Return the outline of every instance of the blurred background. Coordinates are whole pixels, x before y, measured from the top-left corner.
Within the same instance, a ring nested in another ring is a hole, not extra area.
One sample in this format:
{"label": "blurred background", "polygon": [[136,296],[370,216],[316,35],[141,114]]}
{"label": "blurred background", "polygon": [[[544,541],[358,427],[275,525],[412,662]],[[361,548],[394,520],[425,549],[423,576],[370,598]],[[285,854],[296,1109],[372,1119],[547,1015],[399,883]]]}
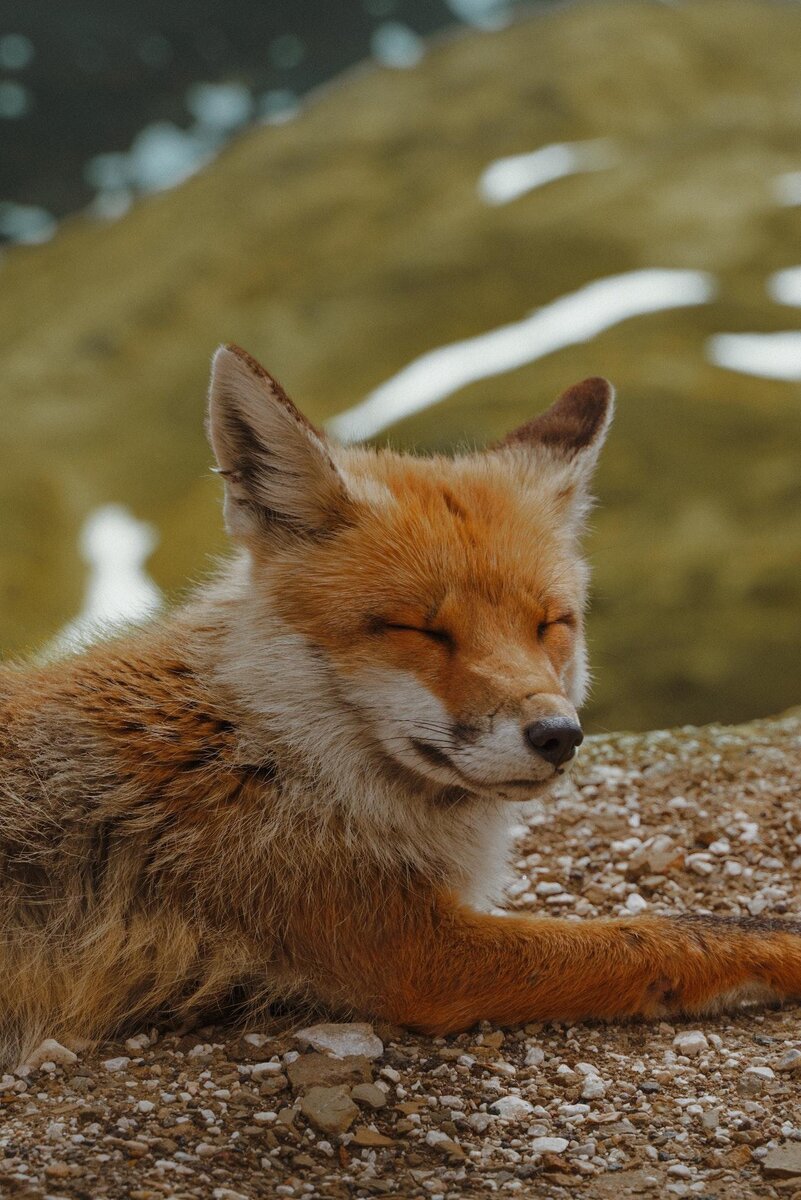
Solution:
{"label": "blurred background", "polygon": [[763,0],[619,0],[510,6],[498,0],[136,0],[0,0],[0,536],[0,655],[9,657],[74,640],[88,620],[138,617],[175,599],[224,547],[218,498],[202,427],[209,357],[220,340],[237,340],[262,360],[311,416],[344,436],[426,451],[483,444],[541,409],[566,386],[588,374],[607,374],[619,388],[618,418],[601,467],[588,550],[596,580],[589,629],[596,684],[586,723],[595,730],[748,719],[801,701],[801,3]]}

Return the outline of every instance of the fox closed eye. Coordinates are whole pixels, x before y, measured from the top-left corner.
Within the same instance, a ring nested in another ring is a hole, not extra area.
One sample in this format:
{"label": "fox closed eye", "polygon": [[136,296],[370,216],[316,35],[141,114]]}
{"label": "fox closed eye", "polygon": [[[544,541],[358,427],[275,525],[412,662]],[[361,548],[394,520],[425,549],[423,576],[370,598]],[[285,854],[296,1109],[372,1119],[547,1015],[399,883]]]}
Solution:
{"label": "fox closed eye", "polygon": [[538,637],[541,639],[546,635],[549,629],[558,626],[563,626],[569,629],[575,628],[576,622],[574,615],[570,613],[566,613],[554,619],[541,621],[538,625],[537,630]]}
{"label": "fox closed eye", "polygon": [[388,623],[383,626],[384,631],[409,632],[418,634],[444,645],[449,646],[453,646],[454,640],[450,633],[444,630],[428,628],[397,623]]}

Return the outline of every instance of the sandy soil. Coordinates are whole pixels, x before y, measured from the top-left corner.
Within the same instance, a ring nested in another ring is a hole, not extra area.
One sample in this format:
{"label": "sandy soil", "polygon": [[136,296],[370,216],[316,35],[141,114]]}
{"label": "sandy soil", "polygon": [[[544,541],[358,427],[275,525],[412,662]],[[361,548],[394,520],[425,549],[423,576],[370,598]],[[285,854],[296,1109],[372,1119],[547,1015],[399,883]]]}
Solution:
{"label": "sandy soil", "polygon": [[[455,1038],[427,1039],[376,1023],[372,1030],[340,1026],[300,1038],[291,1026],[236,1036],[221,1028],[139,1037],[89,1053],[45,1046],[40,1065],[1,1079],[0,1195],[18,1197],[129,1197],[134,1200],[300,1196],[341,1198],[361,1196],[451,1198],[504,1194],[541,1197],[704,1196],[801,1196],[801,1009],[779,1010],[749,1011],[696,1021],[615,1027],[550,1025],[501,1030],[486,1026]],[[801,913],[793,879],[801,865],[801,710],[779,719],[737,728],[714,727],[592,739],[572,782],[521,831],[510,905],[517,910],[585,916],[638,912]],[[350,1053],[337,1059],[325,1050],[326,1042]]]}

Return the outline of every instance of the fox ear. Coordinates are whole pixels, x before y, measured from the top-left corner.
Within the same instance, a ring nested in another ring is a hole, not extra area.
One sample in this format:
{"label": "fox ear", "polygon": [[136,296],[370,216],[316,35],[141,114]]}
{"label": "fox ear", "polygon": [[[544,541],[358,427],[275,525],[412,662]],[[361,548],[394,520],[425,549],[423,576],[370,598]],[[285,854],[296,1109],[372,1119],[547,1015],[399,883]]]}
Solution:
{"label": "fox ear", "polygon": [[277,532],[312,535],[338,525],[345,517],[349,503],[345,484],[332,459],[323,436],[302,415],[280,386],[255,359],[234,344],[218,348],[213,360],[209,396],[208,435],[221,474],[225,480],[225,512],[227,529],[232,536],[246,539],[258,533]]}
{"label": "fox ear", "polygon": [[545,462],[565,477],[564,494],[565,499],[576,499],[580,507],[610,426],[615,405],[615,391],[608,379],[585,379],[567,390],[544,412],[512,431],[496,446],[495,450],[510,449],[537,462]]}
{"label": "fox ear", "polygon": [[602,378],[588,378],[565,391],[547,410],[513,431],[502,440],[500,446],[519,446],[534,445],[546,448],[556,457],[570,462],[591,455],[590,466],[594,465],[612,419],[614,404],[614,390],[609,382]]}
{"label": "fox ear", "polygon": [[604,378],[589,378],[568,389],[544,412],[508,434],[494,449],[512,451],[525,458],[527,470],[531,463],[547,465],[555,473],[560,484],[558,496],[579,521],[590,505],[589,483],[612,418],[614,407],[614,388]]}

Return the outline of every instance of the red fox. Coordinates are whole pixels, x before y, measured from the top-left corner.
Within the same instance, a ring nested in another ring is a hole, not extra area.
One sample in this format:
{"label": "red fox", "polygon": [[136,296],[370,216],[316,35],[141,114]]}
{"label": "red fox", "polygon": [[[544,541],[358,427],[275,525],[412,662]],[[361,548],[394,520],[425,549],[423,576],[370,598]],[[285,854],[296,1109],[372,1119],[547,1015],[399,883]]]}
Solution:
{"label": "red fox", "polygon": [[439,1035],[485,1019],[498,1023],[696,1013],[749,999],[801,996],[801,925],[765,919],[640,917],[580,922],[489,914],[503,889],[507,843],[522,800],[545,795],[573,760],[583,736],[577,714],[588,684],[583,619],[588,573],[578,548],[591,474],[612,415],[612,389],[604,379],[588,379],[565,392],[552,406],[488,450],[447,459],[332,444],[304,418],[274,379],[243,350],[227,345],[214,356],[207,429],[225,490],[225,518],[237,555],[190,602],[159,623],[55,662],[0,669],[0,1018],[7,1064],[45,1035],[99,1039],[138,1023],[233,1011],[253,1022],[278,1000],[387,1020]]}

